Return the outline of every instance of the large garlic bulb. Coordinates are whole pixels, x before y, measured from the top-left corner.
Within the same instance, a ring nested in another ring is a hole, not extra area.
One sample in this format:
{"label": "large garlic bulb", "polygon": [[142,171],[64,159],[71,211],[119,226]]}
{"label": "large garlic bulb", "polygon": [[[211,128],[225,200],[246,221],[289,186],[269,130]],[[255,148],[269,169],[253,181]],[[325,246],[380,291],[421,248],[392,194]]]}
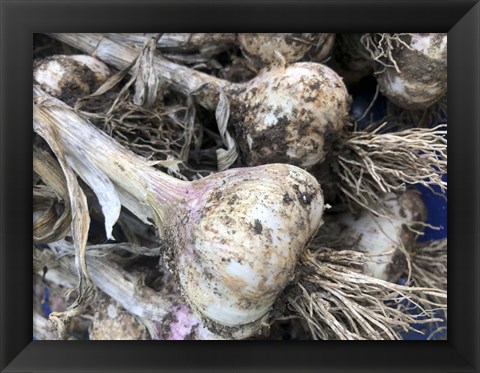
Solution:
{"label": "large garlic bulb", "polygon": [[282,290],[293,277],[297,258],[319,227],[323,211],[323,199],[320,187],[314,178],[307,173],[293,166],[276,164],[252,168],[231,170],[192,183],[193,197],[188,203],[188,213],[177,215],[180,220],[172,223],[176,227],[165,230],[171,233],[168,240],[171,249],[169,261],[177,274],[182,292],[192,308],[201,316],[205,324],[215,333],[228,338],[243,338],[253,334],[267,318],[271,307]]}
{"label": "large garlic bulb", "polygon": [[[185,92],[197,92],[196,98],[200,104],[207,108],[214,109],[218,103],[218,92],[214,87],[220,88],[225,92],[230,104],[230,123],[234,126],[243,160],[249,166],[271,163],[287,163],[302,167],[308,167],[324,160],[333,139],[348,121],[349,95],[341,78],[331,69],[319,63],[299,62],[288,66],[274,65],[262,70],[257,77],[246,83],[232,83],[171,62],[157,55],[153,60],[157,75]],[[95,52],[98,57],[119,69],[126,68],[139,54],[135,49],[115,42],[97,34],[50,34],[51,36],[89,53]]]}

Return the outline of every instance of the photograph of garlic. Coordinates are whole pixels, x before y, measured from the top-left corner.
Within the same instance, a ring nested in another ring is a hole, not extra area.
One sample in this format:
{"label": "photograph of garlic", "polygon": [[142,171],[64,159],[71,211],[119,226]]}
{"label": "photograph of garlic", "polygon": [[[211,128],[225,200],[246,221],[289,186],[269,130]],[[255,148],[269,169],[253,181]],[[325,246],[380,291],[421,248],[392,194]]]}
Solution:
{"label": "photograph of garlic", "polygon": [[[394,340],[447,338],[447,283],[446,204],[447,195],[446,34],[346,34],[324,33],[224,34],[151,33],[147,34],[39,33],[33,36],[33,216],[34,338],[41,340],[189,340]],[[432,202],[445,210],[441,225],[432,223]]]}

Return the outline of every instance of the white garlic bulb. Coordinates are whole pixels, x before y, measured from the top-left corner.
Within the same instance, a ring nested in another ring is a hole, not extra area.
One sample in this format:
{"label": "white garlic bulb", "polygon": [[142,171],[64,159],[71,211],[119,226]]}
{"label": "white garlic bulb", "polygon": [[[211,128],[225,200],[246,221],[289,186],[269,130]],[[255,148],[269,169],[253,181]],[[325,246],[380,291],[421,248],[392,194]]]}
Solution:
{"label": "white garlic bulb", "polygon": [[[331,40],[327,37],[331,34],[321,33],[238,33],[238,41],[243,53],[259,61],[263,64],[277,63],[279,59],[278,52],[286,63],[296,62],[302,59],[307,53],[315,48],[321,48],[325,43]],[[328,47],[320,53],[320,58],[327,54]]]}
{"label": "white garlic bulb", "polygon": [[[275,164],[252,168],[231,170],[191,183],[196,197],[187,203],[190,207],[187,216],[188,222],[177,223],[168,242],[172,242],[174,250],[170,259],[177,274],[182,291],[192,308],[200,314],[204,322],[212,331],[225,337],[244,338],[258,329],[262,320],[267,317],[271,307],[280,293],[292,278],[298,256],[316,232],[320,224],[323,211],[323,198],[320,187],[314,178],[300,169],[286,165]],[[179,215],[183,220],[186,216]]]}
{"label": "white garlic bulb", "polygon": [[358,216],[349,212],[340,214],[323,226],[322,231],[328,231],[328,237],[338,240],[338,246],[344,249],[350,249],[366,253],[369,257],[364,266],[365,273],[376,278],[388,281],[396,281],[401,274],[406,271],[406,254],[412,251],[417,235],[406,227],[416,222],[422,222],[426,217],[426,209],[420,196],[417,192],[409,190],[398,196],[392,193],[385,195],[384,200],[388,216],[376,216],[365,209]]}
{"label": "white garlic bulb", "polygon": [[446,94],[447,90],[447,34],[441,33],[419,33],[410,35],[405,42],[407,46],[401,46],[393,49],[392,54],[398,66],[399,72],[395,67],[389,66],[376,76],[380,91],[399,107],[410,110],[424,109],[432,105]]}
{"label": "white garlic bulb", "polygon": [[[197,101],[207,108],[214,109],[218,102],[218,92],[212,87],[220,87],[229,99],[231,107],[229,123],[234,126],[243,160],[249,166],[270,163],[286,163],[304,167],[308,167],[324,159],[334,137],[346,123],[348,118],[349,96],[343,81],[333,70],[319,63],[300,62],[287,66],[271,66],[262,70],[257,77],[246,83],[233,83],[184,67],[157,56],[153,60],[156,71],[162,78],[187,93],[197,91]],[[87,52],[95,52],[98,57],[119,69],[125,68],[138,56],[136,50],[125,45],[121,45],[98,34],[50,34],[51,36]]]}

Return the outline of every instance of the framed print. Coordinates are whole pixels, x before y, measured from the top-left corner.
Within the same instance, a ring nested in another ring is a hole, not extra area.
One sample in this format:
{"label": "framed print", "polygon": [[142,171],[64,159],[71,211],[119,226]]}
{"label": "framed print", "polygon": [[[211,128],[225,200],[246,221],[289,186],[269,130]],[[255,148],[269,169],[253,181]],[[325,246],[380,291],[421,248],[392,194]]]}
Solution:
{"label": "framed print", "polygon": [[[479,371],[479,199],[480,5],[474,1],[256,1],[34,1],[1,1],[1,195],[0,243],[1,287],[1,371],[293,371]],[[431,266],[445,289],[429,289],[434,282],[412,280],[401,258],[412,244],[419,250],[431,240],[445,243],[429,249],[442,251]],[[374,240],[354,224],[378,227],[377,234],[398,233],[400,255],[386,244],[392,265],[375,266],[377,253],[365,252]],[[33,303],[31,295],[32,180],[34,187],[33,207],[55,216],[55,231],[48,231],[34,213]],[[451,120],[449,133],[448,272],[448,338],[446,334],[446,251],[447,210],[446,193],[447,149],[446,104]],[[419,49],[433,55],[425,73],[393,53],[397,45],[406,55]],[[69,302],[79,307],[52,313],[51,302],[65,302],[58,289],[74,286],[82,279]],[[408,113],[428,107],[438,105],[434,115],[383,123],[395,109],[396,118],[406,118]],[[420,318],[405,312],[408,301],[439,309]],[[331,159],[332,187],[318,164],[325,158]],[[438,316],[437,334],[418,325]],[[331,289],[322,302],[313,296],[315,286]],[[416,319],[417,328],[436,340],[422,340],[409,326]],[[77,318],[93,301],[101,311]],[[166,298],[158,295],[170,280],[175,288]],[[415,82],[403,80],[394,72],[409,71]],[[302,131],[309,141],[289,142]],[[398,227],[384,216],[397,213]],[[264,250],[234,251],[259,244]],[[319,87],[329,85],[319,105]],[[272,135],[269,131],[279,123],[283,132]],[[34,106],[30,110],[32,67]],[[342,128],[348,120],[358,133]],[[345,258],[360,263],[344,268]],[[422,185],[405,192],[405,183]],[[353,44],[365,48],[355,56]],[[61,74],[66,81],[49,84]],[[272,31],[300,31],[292,34],[276,34]],[[45,286],[55,279],[61,287]],[[48,314],[56,330],[47,327]],[[302,55],[293,57],[292,44]],[[424,231],[424,244],[415,239]],[[419,120],[417,130],[407,123]],[[277,43],[269,51],[264,42]],[[406,326],[401,333],[392,324]],[[291,130],[290,122],[303,124]],[[180,47],[195,45],[185,53]],[[343,210],[331,201],[342,201]],[[364,292],[366,302],[354,291]],[[163,57],[154,57],[158,47]]]}

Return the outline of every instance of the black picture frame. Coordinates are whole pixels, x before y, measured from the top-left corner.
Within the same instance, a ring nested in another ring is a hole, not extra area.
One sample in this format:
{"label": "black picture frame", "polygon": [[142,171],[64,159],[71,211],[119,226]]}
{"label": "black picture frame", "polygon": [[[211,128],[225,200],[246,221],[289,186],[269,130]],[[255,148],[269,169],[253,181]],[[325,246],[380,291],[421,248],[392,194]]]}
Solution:
{"label": "black picture frame", "polygon": [[[202,1],[181,0],[173,1],[46,1],[2,0],[0,24],[1,30],[0,155],[0,274],[1,278],[0,349],[0,369],[4,372],[126,371],[130,372],[191,371],[266,371],[278,372],[329,371],[392,371],[479,372],[479,335],[480,295],[479,291],[480,163],[480,4],[476,1],[454,0],[430,1],[374,1],[349,0],[307,1]],[[447,341],[355,342],[294,342],[254,341],[218,342],[196,341],[166,342],[32,341],[31,251],[32,151],[31,132],[32,32],[150,32],[159,30],[171,32],[282,31],[350,32],[374,31],[389,32],[448,32],[448,106],[450,123],[449,138],[449,200],[448,204],[449,250],[449,332]]]}

